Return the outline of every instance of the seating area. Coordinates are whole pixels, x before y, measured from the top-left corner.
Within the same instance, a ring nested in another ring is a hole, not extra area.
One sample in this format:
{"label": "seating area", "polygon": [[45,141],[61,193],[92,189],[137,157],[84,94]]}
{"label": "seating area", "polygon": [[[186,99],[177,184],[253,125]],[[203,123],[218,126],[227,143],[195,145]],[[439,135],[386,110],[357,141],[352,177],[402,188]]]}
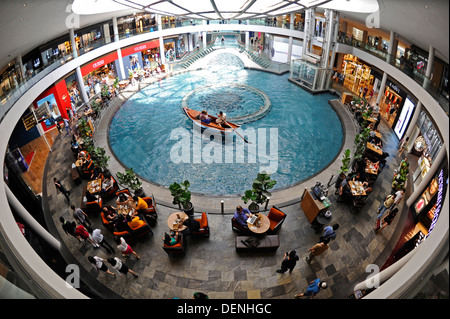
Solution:
{"label": "seating area", "polygon": [[250,236],[236,236],[236,252],[246,252],[269,251],[275,251],[279,248],[280,244],[279,235],[268,235],[262,238]]}
{"label": "seating area", "polygon": [[[165,233],[165,238],[163,238],[163,249],[170,257],[179,256],[185,256],[187,245],[187,237],[192,237],[193,240],[204,238],[208,238],[210,235],[210,228],[208,219],[208,215],[205,211],[200,214],[195,213],[191,216],[180,212],[175,212],[168,217],[169,234]],[[172,243],[166,236],[177,239]],[[199,228],[192,229],[197,224]]]}

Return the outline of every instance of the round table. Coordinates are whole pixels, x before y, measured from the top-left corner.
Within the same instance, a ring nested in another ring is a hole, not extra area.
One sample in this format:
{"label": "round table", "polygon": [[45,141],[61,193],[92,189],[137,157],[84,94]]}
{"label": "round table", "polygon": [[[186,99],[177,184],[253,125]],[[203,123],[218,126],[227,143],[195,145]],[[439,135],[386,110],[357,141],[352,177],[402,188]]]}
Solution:
{"label": "round table", "polygon": [[260,224],[259,224],[256,222],[257,225],[250,224],[248,221],[247,223],[249,230],[256,234],[262,234],[268,231],[268,230],[270,226],[270,221],[268,217],[267,216],[260,213],[256,214],[260,216]]}
{"label": "round table", "polygon": [[[182,231],[186,229],[188,227],[187,226],[182,224],[184,221],[185,220],[189,218],[189,217],[186,213],[179,211],[180,212],[175,212],[170,215],[167,222],[169,229],[171,229],[173,231]],[[179,223],[177,223],[177,219],[180,219]]]}

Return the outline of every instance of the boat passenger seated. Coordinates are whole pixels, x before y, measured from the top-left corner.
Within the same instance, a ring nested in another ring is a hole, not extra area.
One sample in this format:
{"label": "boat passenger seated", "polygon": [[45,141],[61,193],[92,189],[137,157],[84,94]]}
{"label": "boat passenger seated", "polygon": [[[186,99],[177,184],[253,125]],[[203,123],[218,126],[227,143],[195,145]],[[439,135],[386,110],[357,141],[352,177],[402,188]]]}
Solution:
{"label": "boat passenger seated", "polygon": [[218,118],[216,120],[216,124],[217,124],[223,127],[228,127],[228,125],[226,123],[226,113],[223,113],[221,110],[218,115]]}
{"label": "boat passenger seated", "polygon": [[199,118],[200,119],[202,123],[206,124],[210,124],[211,122],[211,118],[208,116],[207,111],[203,110],[200,115]]}

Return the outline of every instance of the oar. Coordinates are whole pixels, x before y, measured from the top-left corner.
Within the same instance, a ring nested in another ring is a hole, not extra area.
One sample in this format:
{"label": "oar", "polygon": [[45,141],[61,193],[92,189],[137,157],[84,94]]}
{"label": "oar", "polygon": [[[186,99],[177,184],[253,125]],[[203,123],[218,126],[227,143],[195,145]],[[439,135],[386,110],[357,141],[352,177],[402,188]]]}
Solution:
{"label": "oar", "polygon": [[228,125],[233,131],[234,132],[238,135],[247,143],[252,144],[251,142],[250,142],[239,133],[226,121],[223,122]]}

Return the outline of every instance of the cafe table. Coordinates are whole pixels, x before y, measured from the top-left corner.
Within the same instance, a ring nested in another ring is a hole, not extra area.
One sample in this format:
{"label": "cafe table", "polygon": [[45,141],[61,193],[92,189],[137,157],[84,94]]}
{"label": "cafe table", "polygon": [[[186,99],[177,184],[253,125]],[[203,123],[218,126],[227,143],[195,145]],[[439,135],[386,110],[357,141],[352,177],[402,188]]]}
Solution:
{"label": "cafe table", "polygon": [[250,222],[250,217],[247,221],[247,223],[249,230],[256,234],[263,234],[269,230],[270,224],[269,218],[267,216],[260,213],[256,213],[258,217],[252,225]]}
{"label": "cafe table", "polygon": [[372,151],[380,155],[383,155],[383,152],[381,148],[369,142],[367,142],[367,148]]}
{"label": "cafe table", "polygon": [[379,166],[374,164],[375,163],[369,163],[371,164],[367,164],[365,168],[365,172],[371,174],[376,175],[378,174]]}
{"label": "cafe table", "polygon": [[186,213],[179,211],[171,214],[168,218],[167,223],[169,228],[173,231],[182,231],[186,229],[188,227],[185,225],[183,225],[183,222],[189,218],[189,217]]}
{"label": "cafe table", "polygon": [[135,210],[131,205],[127,204],[122,204],[116,201],[118,214],[125,215],[123,216],[129,215],[133,215],[135,212]]}
{"label": "cafe table", "polygon": [[91,194],[95,194],[100,192],[102,184],[102,179],[100,178],[98,179],[92,180],[87,183],[87,189]]}
{"label": "cafe table", "polygon": [[363,183],[359,181],[348,181],[349,187],[350,185],[351,192],[353,196],[365,196],[366,194],[365,190],[364,189]]}

